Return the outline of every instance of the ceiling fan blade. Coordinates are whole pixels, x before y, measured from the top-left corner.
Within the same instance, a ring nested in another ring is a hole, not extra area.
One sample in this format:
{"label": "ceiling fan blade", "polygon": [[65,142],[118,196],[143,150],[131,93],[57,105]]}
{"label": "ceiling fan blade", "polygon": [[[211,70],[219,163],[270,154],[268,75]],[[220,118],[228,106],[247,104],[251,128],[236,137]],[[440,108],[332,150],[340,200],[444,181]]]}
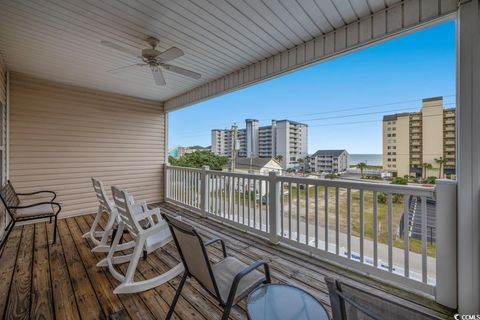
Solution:
{"label": "ceiling fan blade", "polygon": [[165,64],[161,64],[165,69],[182,75],[195,79],[200,79],[201,77],[202,76],[198,73],[179,67],[171,65]]}
{"label": "ceiling fan blade", "polygon": [[136,63],[138,64],[134,64],[126,66],[116,68],[105,71],[108,72],[114,72],[127,69],[132,67],[139,66],[145,66],[148,64],[142,63]]}
{"label": "ceiling fan blade", "polygon": [[139,56],[138,52],[137,52],[132,49],[126,48],[111,42],[102,40],[101,43],[103,45],[108,47],[122,52],[133,56],[137,57]]}
{"label": "ceiling fan blade", "polygon": [[184,52],[180,49],[176,47],[172,47],[167,50],[163,52],[157,56],[157,59],[162,62],[167,62],[174,59],[184,55]]}
{"label": "ceiling fan blade", "polygon": [[155,81],[156,85],[162,86],[166,85],[166,83],[162,72],[160,68],[153,68],[151,69],[153,76],[153,77]]}

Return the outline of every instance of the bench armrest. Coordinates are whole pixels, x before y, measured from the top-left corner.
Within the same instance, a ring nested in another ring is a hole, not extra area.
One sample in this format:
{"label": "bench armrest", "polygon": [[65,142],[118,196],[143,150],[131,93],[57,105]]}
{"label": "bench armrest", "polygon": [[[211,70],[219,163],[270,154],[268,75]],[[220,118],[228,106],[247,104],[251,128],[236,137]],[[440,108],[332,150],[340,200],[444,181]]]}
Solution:
{"label": "bench armrest", "polygon": [[46,190],[39,190],[41,191],[37,191],[29,193],[16,193],[17,196],[21,196],[34,195],[44,193],[49,193],[53,195],[52,199],[49,201],[53,201],[57,196],[55,192],[54,191]]}

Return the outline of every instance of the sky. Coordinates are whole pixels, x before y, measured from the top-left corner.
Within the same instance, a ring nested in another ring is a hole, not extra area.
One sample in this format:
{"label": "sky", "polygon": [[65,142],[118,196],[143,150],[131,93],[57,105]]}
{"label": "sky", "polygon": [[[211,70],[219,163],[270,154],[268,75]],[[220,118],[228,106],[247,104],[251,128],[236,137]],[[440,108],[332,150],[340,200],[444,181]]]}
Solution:
{"label": "sky", "polygon": [[230,128],[235,122],[241,128],[245,128],[245,119],[252,118],[260,120],[261,125],[269,125],[272,119],[288,119],[308,124],[308,152],[313,153],[319,149],[345,149],[352,154],[382,154],[382,116],[388,114],[420,110],[422,98],[444,96],[444,104],[448,107],[455,107],[456,67],[456,21],[449,21],[362,50],[297,71],[176,111],[169,113],[169,149],[177,146],[210,145],[211,129],[219,129]]}

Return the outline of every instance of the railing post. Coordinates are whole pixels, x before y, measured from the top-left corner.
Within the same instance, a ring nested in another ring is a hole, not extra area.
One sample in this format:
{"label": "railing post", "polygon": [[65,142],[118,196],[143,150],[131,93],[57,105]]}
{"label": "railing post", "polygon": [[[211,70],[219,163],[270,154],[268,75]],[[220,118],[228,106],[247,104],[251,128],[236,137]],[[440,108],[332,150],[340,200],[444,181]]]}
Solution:
{"label": "railing post", "polygon": [[168,171],[169,165],[167,164],[165,164],[164,170],[164,201],[166,202],[169,197],[170,184],[169,173],[169,169]]}
{"label": "railing post", "polygon": [[209,170],[209,166],[203,166],[202,169],[200,177],[201,186],[200,189],[201,200],[200,201],[201,208],[201,213],[203,217],[207,217],[207,213],[208,209],[207,205],[208,205],[209,188],[207,176],[207,171]]}
{"label": "railing post", "polygon": [[436,292],[435,296],[437,302],[453,309],[457,308],[457,213],[457,194],[456,181],[443,179],[436,179],[436,186],[435,194],[436,204]]}
{"label": "railing post", "polygon": [[278,234],[280,223],[280,198],[281,194],[280,185],[278,181],[276,172],[271,171],[273,172],[269,172],[269,192],[268,196],[269,206],[269,229],[270,241],[275,244],[279,243]]}

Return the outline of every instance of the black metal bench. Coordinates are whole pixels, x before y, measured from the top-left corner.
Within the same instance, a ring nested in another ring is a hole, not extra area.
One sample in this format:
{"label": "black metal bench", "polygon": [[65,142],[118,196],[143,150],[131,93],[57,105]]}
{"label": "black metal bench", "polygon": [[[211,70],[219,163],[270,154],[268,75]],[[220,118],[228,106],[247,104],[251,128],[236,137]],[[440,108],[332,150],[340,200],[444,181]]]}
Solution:
{"label": "black metal bench", "polygon": [[[2,249],[6,242],[11,231],[17,222],[35,220],[45,218],[49,218],[51,223],[54,217],[54,232],[53,243],[56,243],[57,217],[61,210],[61,205],[54,201],[56,197],[56,193],[52,191],[44,190],[28,193],[17,193],[14,188],[11,182],[9,180],[0,190],[0,197],[6,211],[11,218],[6,228],[6,232],[0,244],[0,250]],[[40,195],[43,193],[47,193],[52,195],[52,198],[48,200],[44,200],[36,198],[32,198],[32,196]]]}

